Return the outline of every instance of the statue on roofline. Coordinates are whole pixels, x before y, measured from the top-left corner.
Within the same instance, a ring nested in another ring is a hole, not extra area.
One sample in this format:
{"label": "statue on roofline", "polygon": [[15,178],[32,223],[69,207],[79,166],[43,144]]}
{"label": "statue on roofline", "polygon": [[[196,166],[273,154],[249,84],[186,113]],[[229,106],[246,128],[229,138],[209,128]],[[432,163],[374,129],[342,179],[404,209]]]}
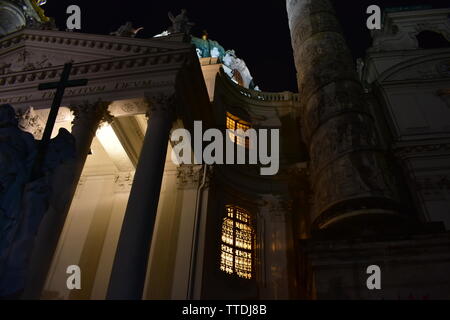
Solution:
{"label": "statue on roofline", "polygon": [[223,68],[225,72],[233,81],[246,88],[257,91],[260,91],[259,87],[255,83],[253,78],[244,60],[237,57],[234,50],[228,50],[225,54],[223,61]]}
{"label": "statue on roofline", "polygon": [[42,22],[46,23],[50,22],[51,19],[50,18],[46,16],[44,10],[40,7],[46,4],[47,0],[32,0],[31,3],[36,12],[39,16],[42,21]]}
{"label": "statue on roofline", "polygon": [[192,28],[195,24],[189,21],[189,19],[187,16],[187,11],[186,9],[182,9],[180,14],[176,16],[174,16],[170,11],[168,14],[169,18],[172,22],[172,26],[169,27],[168,32],[169,34],[176,33],[181,33],[190,34]]}
{"label": "statue on roofline", "polygon": [[187,11],[186,9],[182,9],[180,14],[176,16],[174,16],[171,11],[168,14],[169,19],[171,20],[172,24],[169,28],[161,33],[154,36],[154,38],[165,37],[175,33],[185,33],[186,35],[190,35],[191,30],[195,23],[190,22],[187,16]]}
{"label": "statue on roofline", "polygon": [[30,177],[38,149],[38,143],[31,134],[21,130],[13,106],[7,105],[0,105],[0,297],[9,297],[18,298],[18,294],[23,290],[28,272],[28,262],[33,248],[34,240],[44,215],[48,209],[54,170],[61,164],[75,157],[75,142],[73,137],[66,129],[61,129],[57,137],[51,140],[42,170],[43,175],[33,181]]}
{"label": "statue on roofline", "polygon": [[111,32],[110,35],[118,36],[123,37],[136,37],[137,34],[144,29],[143,27],[135,28],[133,26],[132,22],[127,21],[124,25],[120,26],[118,30],[114,32]]}

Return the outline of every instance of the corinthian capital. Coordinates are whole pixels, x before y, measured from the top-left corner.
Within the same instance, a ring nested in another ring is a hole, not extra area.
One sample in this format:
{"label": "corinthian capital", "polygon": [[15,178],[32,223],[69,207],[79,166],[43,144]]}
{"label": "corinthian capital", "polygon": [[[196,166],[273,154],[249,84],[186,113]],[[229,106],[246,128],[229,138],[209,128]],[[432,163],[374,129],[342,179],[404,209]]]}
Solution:
{"label": "corinthian capital", "polygon": [[150,93],[146,94],[146,98],[149,103],[147,114],[148,119],[153,115],[158,114],[164,114],[169,116],[174,117],[176,110],[176,96],[175,92],[159,91],[161,92]]}
{"label": "corinthian capital", "polygon": [[203,187],[207,188],[210,184],[213,173],[212,167],[208,166],[205,172],[205,167],[201,165],[183,165],[177,168],[177,184],[180,189],[185,189],[196,188],[200,186],[204,182]]}
{"label": "corinthian capital", "polygon": [[73,126],[80,122],[95,122],[100,124],[104,122],[112,123],[114,117],[110,113],[108,109],[110,104],[109,102],[100,101],[94,102],[84,101],[80,103],[75,103],[70,106],[70,109],[74,115]]}

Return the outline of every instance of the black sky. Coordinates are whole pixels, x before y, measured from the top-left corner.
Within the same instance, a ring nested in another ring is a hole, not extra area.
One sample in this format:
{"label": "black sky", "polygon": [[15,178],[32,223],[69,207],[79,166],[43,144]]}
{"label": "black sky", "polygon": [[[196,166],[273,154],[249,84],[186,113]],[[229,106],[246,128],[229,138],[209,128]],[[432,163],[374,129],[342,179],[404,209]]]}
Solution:
{"label": "black sky", "polygon": [[[135,26],[142,26],[146,28],[138,37],[148,38],[167,29],[170,23],[167,17],[168,10],[177,15],[181,8],[186,8],[191,21],[196,23],[192,35],[201,36],[203,30],[207,30],[211,39],[216,40],[227,49],[234,49],[239,57],[245,60],[257,84],[265,91],[297,91],[296,77],[286,11],[285,0],[258,1],[254,0],[234,0],[222,1],[200,0],[183,1],[179,0],[139,0],[49,0],[44,7],[47,16],[54,17],[59,28],[65,29],[66,17],[66,9],[69,5],[76,4],[80,6],[82,11],[82,32],[101,34],[108,34],[127,21],[132,21]],[[436,8],[449,7],[449,0],[334,0],[335,7],[349,45],[355,58],[363,56],[366,49],[370,44],[370,36],[366,26],[366,9],[369,5],[376,4],[383,8],[410,5],[430,5]]]}

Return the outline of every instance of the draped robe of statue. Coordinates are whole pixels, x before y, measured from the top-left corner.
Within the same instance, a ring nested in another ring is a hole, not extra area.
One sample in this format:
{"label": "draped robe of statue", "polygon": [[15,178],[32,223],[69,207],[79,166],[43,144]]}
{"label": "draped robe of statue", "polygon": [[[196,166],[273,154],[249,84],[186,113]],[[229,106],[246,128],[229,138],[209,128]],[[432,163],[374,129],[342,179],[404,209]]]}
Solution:
{"label": "draped robe of statue", "polygon": [[9,105],[0,105],[0,112],[0,297],[7,297],[19,294],[24,288],[26,275],[35,237],[38,231],[40,223],[47,209],[51,190],[52,173],[60,164],[73,158],[75,154],[75,142],[73,137],[66,129],[61,129],[57,137],[51,140],[43,165],[42,174],[39,178],[32,180],[31,174],[38,149],[38,143],[32,135],[19,129],[14,109]]}

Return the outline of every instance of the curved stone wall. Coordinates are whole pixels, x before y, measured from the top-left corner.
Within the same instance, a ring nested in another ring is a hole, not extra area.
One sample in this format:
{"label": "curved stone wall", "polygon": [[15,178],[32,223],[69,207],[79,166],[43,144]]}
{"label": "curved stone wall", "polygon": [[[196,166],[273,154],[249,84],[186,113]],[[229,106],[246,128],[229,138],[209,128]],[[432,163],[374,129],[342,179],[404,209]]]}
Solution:
{"label": "curved stone wall", "polygon": [[311,182],[314,193],[314,207],[312,215],[313,227],[317,229],[324,229],[338,222],[368,214],[375,216],[396,215],[399,202],[397,188],[390,165],[383,155],[376,133],[374,120],[368,111],[362,87],[359,82],[353,61],[331,4],[329,0],[286,0],[298,79],[299,91],[301,95],[302,121],[303,138],[309,147],[311,162]]}

